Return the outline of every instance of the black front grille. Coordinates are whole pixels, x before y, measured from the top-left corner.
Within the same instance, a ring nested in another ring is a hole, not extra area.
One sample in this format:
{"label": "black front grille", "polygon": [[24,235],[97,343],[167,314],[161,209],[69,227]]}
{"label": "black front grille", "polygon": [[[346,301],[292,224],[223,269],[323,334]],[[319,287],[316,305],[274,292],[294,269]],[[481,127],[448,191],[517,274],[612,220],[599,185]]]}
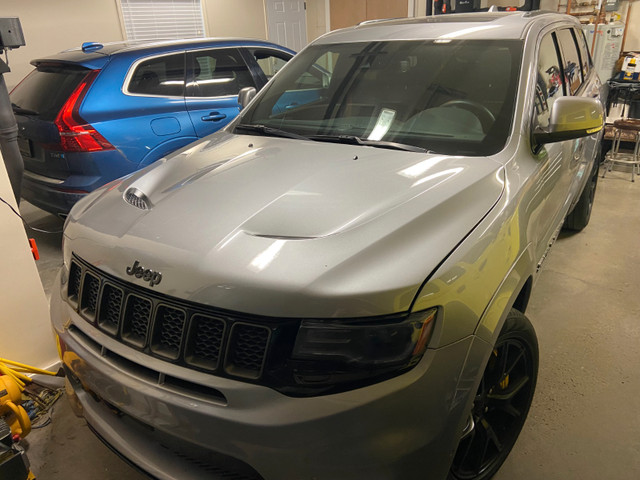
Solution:
{"label": "black front grille", "polygon": [[190,341],[187,345],[186,352],[186,359],[188,363],[199,366],[206,369],[216,369],[219,361],[225,330],[225,322],[219,319],[214,318],[201,315],[194,315],[191,321],[191,330]]}
{"label": "black front grille", "polygon": [[[71,262],[67,295],[70,303],[87,321],[95,324],[99,329],[127,345],[168,361],[204,371],[251,380],[259,380],[264,373],[275,332],[280,332],[283,323],[297,328],[297,321],[261,318],[225,311],[167,296],[121,280],[105,273],[88,264],[74,255]],[[273,356],[280,358],[282,351]]]}
{"label": "black front grille", "polygon": [[186,311],[165,305],[160,305],[157,310],[155,321],[156,325],[154,331],[154,336],[151,347],[153,351],[170,359],[177,359],[181,348],[186,317]]}
{"label": "black front grille", "polygon": [[238,323],[233,326],[231,335],[230,346],[226,362],[233,373],[244,376],[257,378],[262,370],[264,358],[257,353],[265,349],[269,338],[270,330],[259,326]]}
{"label": "black front grille", "polygon": [[80,290],[80,285],[81,281],[82,271],[81,267],[77,263],[72,263],[70,269],[68,287],[68,298],[74,303],[78,303],[78,294]]}
{"label": "black front grille", "polygon": [[80,305],[83,314],[93,320],[96,314],[100,282],[99,278],[87,272],[84,276],[84,280],[82,284],[82,299]]}
{"label": "black front grille", "polygon": [[122,290],[110,284],[105,283],[102,294],[101,303],[100,315],[98,318],[98,325],[106,331],[114,335],[118,332],[120,323],[121,311],[123,304],[123,300],[124,294]]}
{"label": "black front grille", "polygon": [[146,344],[149,327],[151,321],[152,303],[149,299],[132,294],[128,294],[122,328],[122,338],[129,343],[139,347],[144,347]]}

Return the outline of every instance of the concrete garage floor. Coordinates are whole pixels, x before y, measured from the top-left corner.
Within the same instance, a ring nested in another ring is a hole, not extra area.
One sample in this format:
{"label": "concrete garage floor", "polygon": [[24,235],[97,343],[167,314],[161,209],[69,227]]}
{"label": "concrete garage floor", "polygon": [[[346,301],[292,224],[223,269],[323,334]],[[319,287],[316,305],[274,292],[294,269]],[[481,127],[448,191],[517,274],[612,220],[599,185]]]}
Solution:
{"label": "concrete garage floor", "polygon": [[[527,314],[536,328],[539,339],[541,357],[537,391],[526,425],[512,453],[501,470],[494,478],[498,480],[601,480],[605,479],[636,480],[640,477],[640,352],[640,181],[631,184],[628,174],[614,171],[600,180],[590,225],[580,234],[562,234],[548,257],[533,294]],[[64,397],[55,406],[52,424],[29,435],[28,453],[33,471],[39,479],[90,478],[98,480],[144,479],[97,440],[81,420],[73,415]],[[56,269],[60,263],[60,235],[29,234],[37,238],[42,258],[38,263],[45,290],[50,291]],[[21,209],[28,221],[40,227],[60,229],[62,222],[24,202]]]}

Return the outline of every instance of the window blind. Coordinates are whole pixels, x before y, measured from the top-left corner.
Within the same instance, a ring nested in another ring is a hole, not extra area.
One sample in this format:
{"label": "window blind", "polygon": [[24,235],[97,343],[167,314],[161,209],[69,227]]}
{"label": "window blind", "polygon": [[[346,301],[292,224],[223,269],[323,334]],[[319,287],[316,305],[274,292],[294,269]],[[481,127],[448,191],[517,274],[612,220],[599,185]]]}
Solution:
{"label": "window blind", "polygon": [[200,0],[120,0],[127,40],[176,39],[198,37],[205,37],[203,16]]}

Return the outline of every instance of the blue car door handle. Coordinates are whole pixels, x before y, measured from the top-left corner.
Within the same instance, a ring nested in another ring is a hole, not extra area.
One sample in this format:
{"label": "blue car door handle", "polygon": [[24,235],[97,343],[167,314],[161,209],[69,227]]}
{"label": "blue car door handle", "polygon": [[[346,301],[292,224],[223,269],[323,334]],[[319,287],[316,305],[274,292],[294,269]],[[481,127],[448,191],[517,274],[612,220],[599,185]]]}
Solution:
{"label": "blue car door handle", "polygon": [[215,111],[208,114],[210,115],[202,116],[201,119],[203,121],[218,121],[226,118],[226,115],[216,111]]}

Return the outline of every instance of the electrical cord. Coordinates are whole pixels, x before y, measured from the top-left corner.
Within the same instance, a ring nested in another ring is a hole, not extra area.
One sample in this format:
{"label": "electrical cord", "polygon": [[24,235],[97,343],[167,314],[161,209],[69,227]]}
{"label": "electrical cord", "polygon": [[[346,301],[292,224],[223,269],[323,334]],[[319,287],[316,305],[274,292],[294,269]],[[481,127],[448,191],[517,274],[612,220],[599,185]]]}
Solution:
{"label": "electrical cord", "polygon": [[[46,388],[40,395],[24,390],[23,394],[30,398],[35,403],[32,407],[27,408],[29,402],[24,402],[23,406],[27,411],[32,422],[31,428],[34,429],[43,428],[51,423],[54,405],[64,392],[63,388],[53,390]],[[37,402],[38,406],[34,406]]]}
{"label": "electrical cord", "polygon": [[8,206],[14,214],[18,216],[22,221],[27,228],[34,231],[47,234],[58,234],[63,232],[63,229],[52,231],[38,228],[32,226],[22,217],[20,213],[15,210],[14,207],[1,197],[0,196],[0,201]]}

